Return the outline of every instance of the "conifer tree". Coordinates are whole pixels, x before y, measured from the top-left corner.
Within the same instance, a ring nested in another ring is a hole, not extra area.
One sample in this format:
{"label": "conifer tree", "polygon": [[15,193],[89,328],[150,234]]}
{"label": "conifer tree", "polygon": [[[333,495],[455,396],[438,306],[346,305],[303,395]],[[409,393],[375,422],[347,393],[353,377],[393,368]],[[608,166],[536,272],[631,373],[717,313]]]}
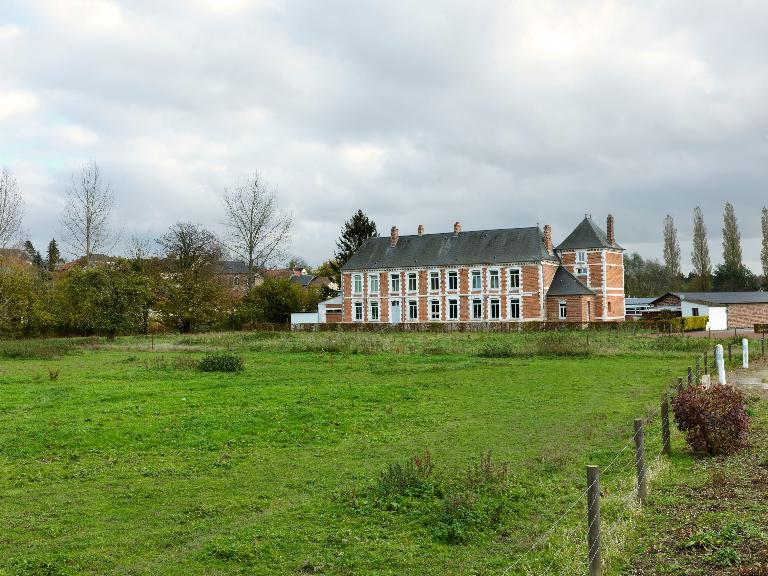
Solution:
{"label": "conifer tree", "polygon": [[366,239],[379,236],[375,222],[367,217],[360,209],[351,217],[351,219],[345,222],[340,238],[337,241],[337,249],[333,263],[336,283],[340,284],[340,269],[352,256],[357,249],[361,246]]}
{"label": "conifer tree", "polygon": [[48,270],[52,272],[54,271],[56,266],[60,261],[60,252],[55,238],[49,242],[47,252],[47,258],[46,262]]}

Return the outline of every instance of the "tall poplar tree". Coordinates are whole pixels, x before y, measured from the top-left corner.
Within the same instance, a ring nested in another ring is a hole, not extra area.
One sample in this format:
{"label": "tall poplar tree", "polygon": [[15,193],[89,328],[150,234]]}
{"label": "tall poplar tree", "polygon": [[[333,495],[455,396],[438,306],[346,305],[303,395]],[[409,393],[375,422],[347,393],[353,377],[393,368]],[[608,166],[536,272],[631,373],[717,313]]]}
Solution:
{"label": "tall poplar tree", "polygon": [[723,263],[717,266],[713,280],[714,289],[718,291],[731,291],[754,290],[758,289],[758,281],[754,274],[743,264],[740,234],[733,206],[726,201],[724,214],[723,237]]}
{"label": "tall poplar tree", "polygon": [[737,272],[743,267],[742,258],[741,239],[733,206],[726,201],[724,215],[723,238],[723,262],[725,269],[731,272]]}
{"label": "tall poplar tree", "polygon": [[669,286],[669,290],[674,290],[679,289],[681,277],[681,255],[677,232],[672,216],[668,214],[664,220],[664,258],[665,272]]}
{"label": "tall poplar tree", "polygon": [[706,291],[710,290],[711,286],[711,275],[712,271],[707,238],[707,231],[701,208],[697,206],[694,211],[693,240],[692,263],[693,270],[696,280],[693,287],[697,290]]}
{"label": "tall poplar tree", "polygon": [[768,208],[763,206],[762,213],[762,217],[761,221],[762,225],[762,242],[761,259],[763,279],[763,288],[768,289]]}

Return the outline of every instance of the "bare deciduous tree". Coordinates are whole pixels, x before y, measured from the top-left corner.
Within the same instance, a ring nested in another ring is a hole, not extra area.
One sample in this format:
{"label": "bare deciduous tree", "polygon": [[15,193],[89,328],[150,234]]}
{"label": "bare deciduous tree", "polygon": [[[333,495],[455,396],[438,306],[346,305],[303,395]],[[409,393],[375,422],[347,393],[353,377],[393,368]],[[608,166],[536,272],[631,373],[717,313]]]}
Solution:
{"label": "bare deciduous tree", "polygon": [[228,246],[231,252],[245,262],[248,268],[248,287],[252,286],[256,270],[267,266],[284,255],[285,244],[289,241],[293,223],[292,215],[279,211],[277,192],[266,185],[257,172],[246,181],[231,190],[226,190],[223,197],[228,231]]}
{"label": "bare deciduous tree", "polygon": [[65,241],[76,254],[84,256],[90,261],[92,255],[99,250],[112,246],[115,239],[109,225],[109,220],[113,206],[114,198],[109,185],[103,181],[98,165],[94,163],[83,166],[78,174],[72,176],[72,180],[66,191],[66,203],[61,219],[65,234]]}
{"label": "bare deciduous tree", "polygon": [[174,262],[179,270],[200,270],[214,264],[221,258],[222,252],[221,245],[217,236],[200,225],[188,222],[177,222],[161,237],[156,240],[163,250],[165,257]]}
{"label": "bare deciduous tree", "polygon": [[20,230],[23,211],[23,203],[16,179],[7,169],[3,169],[0,173],[0,248],[4,248],[18,238]]}

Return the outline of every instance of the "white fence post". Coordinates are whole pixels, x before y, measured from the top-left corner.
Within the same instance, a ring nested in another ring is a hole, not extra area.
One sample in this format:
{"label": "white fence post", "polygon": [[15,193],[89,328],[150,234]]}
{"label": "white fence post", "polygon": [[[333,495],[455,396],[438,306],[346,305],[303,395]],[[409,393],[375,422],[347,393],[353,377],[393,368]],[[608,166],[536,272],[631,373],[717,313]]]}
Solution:
{"label": "white fence post", "polygon": [[726,384],[726,380],[724,362],[723,346],[721,344],[717,344],[715,352],[716,352],[716,363],[718,374],[718,383],[722,385]]}
{"label": "white fence post", "polygon": [[742,343],[743,365],[745,369],[749,367],[749,341],[747,338],[743,338]]}

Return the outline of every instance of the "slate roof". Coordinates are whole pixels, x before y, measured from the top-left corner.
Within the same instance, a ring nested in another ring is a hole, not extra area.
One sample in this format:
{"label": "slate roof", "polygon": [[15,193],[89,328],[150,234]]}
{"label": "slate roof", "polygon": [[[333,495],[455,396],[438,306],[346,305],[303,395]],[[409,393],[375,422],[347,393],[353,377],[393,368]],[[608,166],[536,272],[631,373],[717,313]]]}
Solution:
{"label": "slate roof", "polygon": [[559,266],[547,292],[547,296],[561,296],[584,295],[593,295],[596,293],[586,286],[580,281],[563,266]]}
{"label": "slate roof", "polygon": [[768,292],[762,291],[750,291],[748,292],[671,292],[657,299],[657,301],[671,294],[682,300],[716,306],[721,306],[731,304],[755,304],[768,303]]}
{"label": "slate roof", "polygon": [[606,233],[597,226],[591,217],[585,217],[582,221],[565,240],[554,249],[559,250],[601,248],[610,248],[623,250],[623,248],[617,244],[611,244],[608,239]]}
{"label": "slate roof", "polygon": [[227,261],[223,260],[216,263],[216,269],[218,273],[223,274],[248,274],[248,267],[244,262],[240,261]]}
{"label": "slate roof", "polygon": [[290,281],[304,287],[309,286],[314,279],[315,279],[315,275],[294,275],[290,277]]}
{"label": "slate roof", "polygon": [[471,231],[464,231],[455,236],[453,232],[445,233],[400,236],[395,247],[390,246],[390,236],[368,238],[341,269],[350,270],[415,267],[420,266],[463,265],[526,262],[538,262],[542,260],[558,261],[556,257],[548,254],[543,243],[543,233],[539,227]]}

